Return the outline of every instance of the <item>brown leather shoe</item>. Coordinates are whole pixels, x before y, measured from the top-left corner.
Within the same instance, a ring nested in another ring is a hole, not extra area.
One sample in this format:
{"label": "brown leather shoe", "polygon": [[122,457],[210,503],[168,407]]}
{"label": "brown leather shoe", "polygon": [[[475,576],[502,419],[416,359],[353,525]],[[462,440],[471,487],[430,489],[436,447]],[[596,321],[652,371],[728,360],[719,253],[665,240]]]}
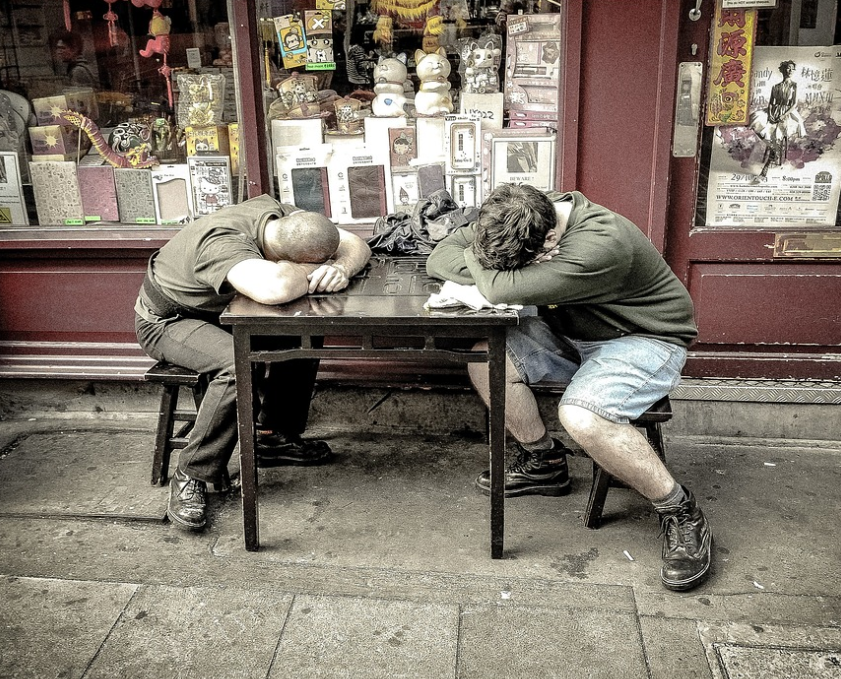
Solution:
{"label": "brown leather shoe", "polygon": [[167,516],[174,525],[182,529],[194,531],[202,530],[206,524],[206,483],[190,477],[178,469],[170,482],[170,494],[167,509]]}

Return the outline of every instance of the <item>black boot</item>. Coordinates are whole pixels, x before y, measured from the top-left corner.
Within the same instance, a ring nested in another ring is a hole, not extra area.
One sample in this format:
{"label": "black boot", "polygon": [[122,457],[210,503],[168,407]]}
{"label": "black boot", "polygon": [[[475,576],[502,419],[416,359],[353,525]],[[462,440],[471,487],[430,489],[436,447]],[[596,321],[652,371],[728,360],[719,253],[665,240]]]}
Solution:
{"label": "black boot", "polygon": [[684,487],[685,499],[674,505],[654,508],[659,516],[661,531],[664,537],[663,552],[663,565],[661,571],[661,579],[666,588],[676,591],[688,590],[702,584],[708,576],[711,562],[712,532],[702,511],[697,506],[693,494]]}
{"label": "black boot", "polygon": [[[505,471],[504,497],[527,495],[563,496],[571,491],[566,455],[571,452],[558,441],[553,439],[553,446],[550,450],[531,452],[515,441],[517,456]],[[476,484],[479,489],[486,494],[490,494],[490,471],[486,470],[477,477]]]}
{"label": "black boot", "polygon": [[167,516],[177,527],[188,530],[202,530],[206,524],[206,483],[191,477],[177,469],[170,483],[170,495],[167,510]]}
{"label": "black boot", "polygon": [[325,441],[317,439],[303,439],[298,435],[287,435],[268,431],[258,430],[256,438],[256,459],[258,467],[262,468],[286,465],[297,465],[302,466],[323,464],[331,461],[333,454],[329,446]]}

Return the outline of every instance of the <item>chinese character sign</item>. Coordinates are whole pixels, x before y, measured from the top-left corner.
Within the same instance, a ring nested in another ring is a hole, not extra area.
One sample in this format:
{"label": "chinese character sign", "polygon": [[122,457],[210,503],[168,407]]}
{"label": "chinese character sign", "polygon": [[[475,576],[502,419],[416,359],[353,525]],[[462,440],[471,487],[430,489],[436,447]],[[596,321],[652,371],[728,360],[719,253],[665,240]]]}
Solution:
{"label": "chinese character sign", "polygon": [[706,125],[743,124],[747,122],[751,67],[754,44],[756,23],[756,10],[740,9],[722,9],[720,0],[718,1],[714,18],[711,42],[708,97]]}

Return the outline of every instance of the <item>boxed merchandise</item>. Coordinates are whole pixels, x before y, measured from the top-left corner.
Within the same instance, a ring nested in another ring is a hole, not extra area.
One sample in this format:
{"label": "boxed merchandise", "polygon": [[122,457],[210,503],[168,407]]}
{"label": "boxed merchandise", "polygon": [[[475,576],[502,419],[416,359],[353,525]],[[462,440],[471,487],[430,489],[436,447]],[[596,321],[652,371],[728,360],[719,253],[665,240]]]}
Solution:
{"label": "boxed merchandise", "polygon": [[92,222],[104,221],[115,222],[119,221],[119,214],[113,168],[109,165],[78,165],[77,170],[80,190],[85,220]]}
{"label": "boxed merchandise", "polygon": [[23,225],[28,225],[29,223],[22,185],[19,161],[16,152],[0,152],[0,226]]}
{"label": "boxed merchandise", "polygon": [[152,169],[152,183],[155,200],[156,215],[158,224],[165,225],[182,225],[193,221],[193,200],[189,166],[185,164],[162,164]]}
{"label": "boxed merchandise", "polygon": [[151,171],[147,169],[118,168],[114,171],[120,217],[120,221],[127,224],[155,224],[157,220],[154,194],[152,186]]}
{"label": "boxed merchandise", "polygon": [[36,98],[31,101],[33,110],[39,126],[51,125],[55,123],[59,111],[66,109],[80,113],[94,120],[98,114],[95,92],[89,88],[67,89],[64,94],[47,97]]}
{"label": "boxed merchandise", "polygon": [[292,204],[302,209],[319,213],[332,218],[330,198],[329,179],[327,170],[333,149],[330,144],[323,144],[311,149],[292,147],[280,147],[276,155],[276,167],[278,182],[279,200],[283,203]]}
{"label": "boxed merchandise", "polygon": [[210,214],[232,203],[232,195],[229,156],[203,156],[191,157],[187,159],[190,172],[190,178],[193,194],[193,207],[196,218]]}
{"label": "boxed merchandise", "polygon": [[86,135],[80,134],[80,130],[72,126],[50,125],[35,127],[29,127],[29,133],[33,155],[42,156],[49,155],[51,160],[70,160],[86,154],[90,144]]}
{"label": "boxed merchandise", "polygon": [[189,126],[185,128],[186,153],[188,157],[200,155],[229,155],[230,149],[228,127],[224,125],[214,126]]}
{"label": "boxed merchandise", "polygon": [[76,163],[71,161],[34,161],[29,164],[30,175],[40,226],[71,225],[83,225],[85,220],[78,180]]}
{"label": "boxed merchandise", "polygon": [[561,13],[509,16],[507,24],[508,40],[504,84],[504,105],[506,110],[514,110],[557,114],[558,96],[560,79],[561,57],[559,37],[561,33]]}
{"label": "boxed merchandise", "polygon": [[238,123],[230,123],[228,126],[228,135],[230,151],[231,174],[235,175],[239,175],[239,152],[240,148],[239,141],[239,127]]}

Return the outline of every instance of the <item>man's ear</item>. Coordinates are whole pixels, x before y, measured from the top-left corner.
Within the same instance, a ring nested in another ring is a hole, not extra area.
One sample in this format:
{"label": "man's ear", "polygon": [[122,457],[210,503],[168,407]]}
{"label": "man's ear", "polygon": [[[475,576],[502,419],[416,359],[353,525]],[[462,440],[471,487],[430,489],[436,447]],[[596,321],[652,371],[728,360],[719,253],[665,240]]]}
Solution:
{"label": "man's ear", "polygon": [[544,248],[547,250],[551,250],[558,243],[559,239],[559,235],[556,229],[550,229],[546,234],[544,241]]}

